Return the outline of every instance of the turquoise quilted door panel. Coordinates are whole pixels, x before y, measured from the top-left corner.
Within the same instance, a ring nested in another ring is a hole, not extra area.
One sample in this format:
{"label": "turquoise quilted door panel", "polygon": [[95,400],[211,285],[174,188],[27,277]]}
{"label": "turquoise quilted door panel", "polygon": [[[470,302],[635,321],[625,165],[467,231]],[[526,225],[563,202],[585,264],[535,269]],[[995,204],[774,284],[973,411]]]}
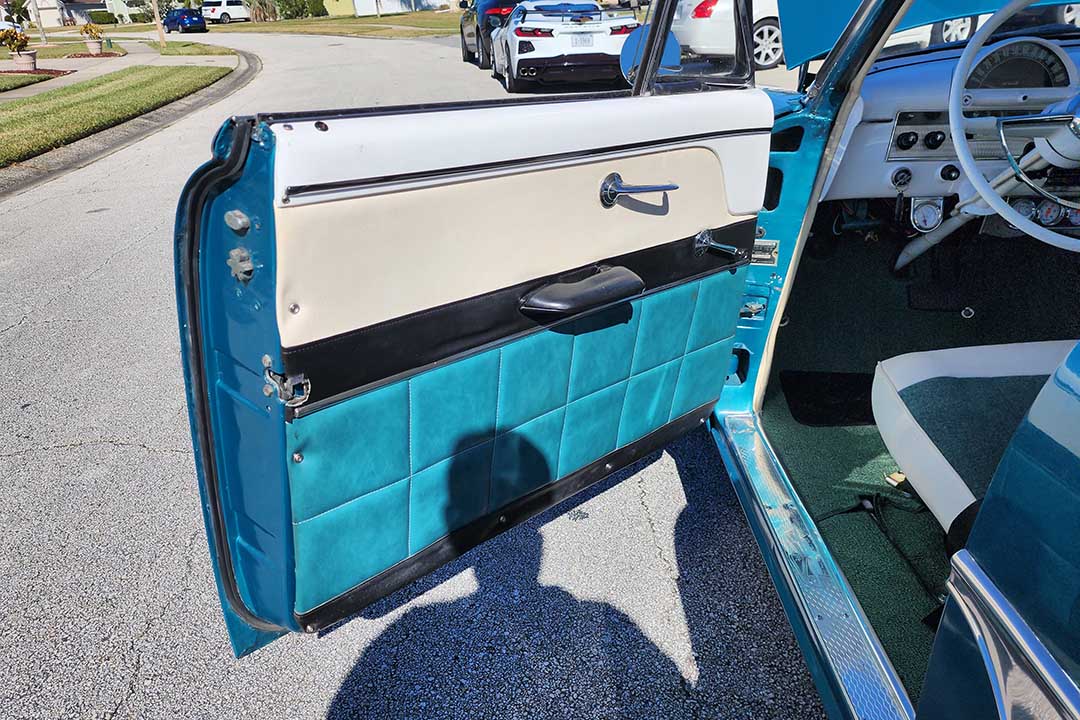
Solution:
{"label": "turquoise quilted door panel", "polygon": [[297,419],[288,426],[289,478],[294,530],[296,611],[303,615],[417,553],[459,528],[646,436],[675,419],[719,397],[725,381],[745,271],[726,271],[556,326],[367,392]]}

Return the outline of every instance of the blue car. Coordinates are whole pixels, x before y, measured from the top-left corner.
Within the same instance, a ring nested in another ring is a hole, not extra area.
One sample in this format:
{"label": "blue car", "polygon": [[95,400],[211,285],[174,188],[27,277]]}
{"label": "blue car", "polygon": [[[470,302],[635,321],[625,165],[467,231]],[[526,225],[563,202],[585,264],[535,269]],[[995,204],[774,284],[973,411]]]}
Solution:
{"label": "blue car", "polygon": [[[1030,0],[881,0],[779,1],[786,63],[801,70],[798,90],[763,89],[754,79],[750,2],[653,1],[656,21],[628,33],[621,61],[632,90],[587,95],[253,115],[227,119],[213,140],[212,157],[183,188],[176,220],[175,274],[188,404],[202,506],[227,630],[238,657],[289,633],[319,633],[484,542],[657,451],[692,429],[715,441],[714,481],[732,483],[829,716],[855,720],[1080,718],[1080,94],[1080,50],[1074,25],[1036,21],[1016,29]],[[889,47],[889,34],[989,12],[969,39]],[[728,51],[709,56],[668,30],[687,11],[725,28]],[[680,574],[715,570],[692,536]],[[544,43],[551,31],[524,23],[513,36],[522,43]],[[575,46],[587,48],[596,29],[582,21]],[[507,198],[471,214],[477,196]],[[703,659],[722,649],[694,648]]]}
{"label": "blue car", "polygon": [[181,33],[190,32],[208,32],[206,23],[200,11],[196,9],[184,8],[169,10],[161,22],[166,33],[177,32]]}

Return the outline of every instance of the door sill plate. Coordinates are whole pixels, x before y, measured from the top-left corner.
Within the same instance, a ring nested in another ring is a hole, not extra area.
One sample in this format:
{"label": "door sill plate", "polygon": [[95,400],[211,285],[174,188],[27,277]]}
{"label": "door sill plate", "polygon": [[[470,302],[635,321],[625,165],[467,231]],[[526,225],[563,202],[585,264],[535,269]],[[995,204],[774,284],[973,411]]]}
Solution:
{"label": "door sill plate", "polygon": [[743,508],[752,527],[825,704],[833,714],[864,720],[912,720],[915,714],[907,694],[852,591],[769,444],[755,414],[722,415],[713,432]]}

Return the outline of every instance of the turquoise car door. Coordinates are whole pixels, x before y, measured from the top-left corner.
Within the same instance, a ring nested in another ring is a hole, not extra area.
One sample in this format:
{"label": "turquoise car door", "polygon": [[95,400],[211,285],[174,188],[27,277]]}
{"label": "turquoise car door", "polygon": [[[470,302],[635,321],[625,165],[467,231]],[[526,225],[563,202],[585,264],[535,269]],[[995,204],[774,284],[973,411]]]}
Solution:
{"label": "turquoise car door", "polygon": [[1076,541],[1080,518],[1080,357],[1080,345],[1073,350],[1047,380],[1005,451],[980,507],[965,548],[953,555],[945,610],[938,629],[917,717],[921,720],[965,718],[1074,718],[1080,716],[1080,549]]}
{"label": "turquoise car door", "polygon": [[247,653],[286,631],[317,632],[706,421],[724,387],[765,185],[773,108],[763,91],[745,87],[709,93],[548,99],[521,104],[482,103],[233,118],[216,135],[213,159],[189,180],[178,209],[176,237],[177,286],[189,405],[205,518],[225,615],[236,654]]}

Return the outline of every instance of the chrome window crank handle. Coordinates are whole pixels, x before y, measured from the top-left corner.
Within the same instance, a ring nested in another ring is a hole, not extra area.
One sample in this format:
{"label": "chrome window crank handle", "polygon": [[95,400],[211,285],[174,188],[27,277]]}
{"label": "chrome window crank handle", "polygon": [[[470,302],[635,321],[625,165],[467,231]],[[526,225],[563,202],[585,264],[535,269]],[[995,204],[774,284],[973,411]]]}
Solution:
{"label": "chrome window crank handle", "polygon": [[600,200],[603,207],[609,208],[615,205],[619,197],[623,195],[664,192],[674,191],[680,188],[677,184],[630,185],[624,183],[619,173],[610,173],[602,182],[600,189]]}

